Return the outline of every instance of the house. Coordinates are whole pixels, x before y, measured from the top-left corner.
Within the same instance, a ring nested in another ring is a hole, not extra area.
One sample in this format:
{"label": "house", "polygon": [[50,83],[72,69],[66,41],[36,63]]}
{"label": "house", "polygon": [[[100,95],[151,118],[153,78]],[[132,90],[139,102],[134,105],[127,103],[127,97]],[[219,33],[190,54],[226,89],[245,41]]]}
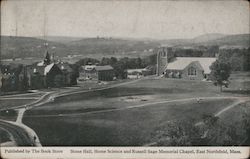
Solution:
{"label": "house", "polygon": [[59,67],[54,63],[52,63],[48,65],[36,65],[28,66],[27,69],[27,76],[29,87],[33,89],[39,89],[49,87],[59,87],[64,85],[63,76],[63,74]]}
{"label": "house", "polygon": [[209,79],[210,71],[211,73],[210,67],[212,64],[212,63],[216,61],[216,58],[212,58],[196,57],[177,57],[175,60],[169,63],[168,64],[165,70],[165,76],[169,78],[180,78],[194,80],[198,80]]}
{"label": "house", "polygon": [[114,71],[113,67],[109,65],[104,65],[106,66],[96,66],[95,69],[97,72],[98,80],[103,81],[112,81],[114,78]]}
{"label": "house", "polygon": [[80,66],[79,75],[79,80],[91,80],[108,81],[112,81],[114,78],[114,70],[112,66],[108,65],[101,66],[91,65],[86,65],[81,67]]}

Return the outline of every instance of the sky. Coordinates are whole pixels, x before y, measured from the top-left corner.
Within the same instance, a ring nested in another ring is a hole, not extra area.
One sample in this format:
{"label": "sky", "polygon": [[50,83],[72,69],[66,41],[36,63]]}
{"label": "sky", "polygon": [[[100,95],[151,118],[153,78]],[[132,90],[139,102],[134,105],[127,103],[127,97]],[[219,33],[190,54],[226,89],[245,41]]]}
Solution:
{"label": "sky", "polygon": [[141,1],[123,0],[116,1],[106,0],[85,1],[81,0],[54,0],[50,1],[44,0],[5,0],[1,2],[1,35],[22,36],[34,37],[39,36],[62,36],[85,37],[117,37],[140,38],[166,39],[179,38],[192,38],[199,35],[211,33],[234,34],[238,34],[249,33],[249,25],[249,4],[247,1],[235,0],[194,1],[184,1],[180,0],[176,1],[155,1],[145,0]]}

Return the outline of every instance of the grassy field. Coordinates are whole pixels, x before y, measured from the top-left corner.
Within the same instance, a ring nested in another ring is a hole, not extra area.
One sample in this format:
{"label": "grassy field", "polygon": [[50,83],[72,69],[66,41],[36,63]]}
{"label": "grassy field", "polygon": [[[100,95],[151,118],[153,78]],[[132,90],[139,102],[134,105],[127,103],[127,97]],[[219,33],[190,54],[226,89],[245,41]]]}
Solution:
{"label": "grassy field", "polygon": [[[239,145],[243,145],[248,146],[250,145],[250,135],[247,131],[246,129],[247,129],[245,125],[247,121],[250,122],[250,102],[246,102],[246,103],[239,104],[238,106],[231,109],[226,112],[228,113],[225,113],[220,116],[220,120],[224,122],[226,126],[227,125],[230,126],[235,127],[236,130],[235,133],[233,140],[237,141],[235,143]],[[248,125],[248,129],[250,130],[250,125]]]}
{"label": "grassy field", "polygon": [[[188,101],[171,102],[163,103],[158,103],[161,101],[169,101],[179,99],[202,97],[246,96],[245,92],[243,93],[238,93],[240,85],[244,85],[244,90],[249,90],[245,85],[247,80],[239,80],[249,76],[248,72],[239,76],[235,75],[231,76],[232,81],[229,88],[224,88],[224,92],[220,92],[218,87],[215,87],[211,82],[195,81],[189,81],[174,79],[145,79],[138,82],[125,85],[119,87],[96,91],[74,94],[57,98],[52,102],[36,108],[26,111],[23,122],[35,130],[39,137],[42,144],[46,146],[63,146],[67,145],[84,146],[98,145],[107,146],[139,146],[149,143],[153,133],[158,125],[166,121],[181,120],[192,121],[196,122],[201,121],[203,115],[214,114],[233,103],[234,99],[205,99],[198,103],[196,99]],[[230,116],[221,118],[220,120],[231,121]],[[142,107],[126,109],[132,106],[140,106]],[[232,120],[237,120],[237,114]]]}
{"label": "grassy field", "polygon": [[10,109],[6,110],[1,110],[0,113],[0,119],[14,121],[16,121],[17,115],[18,115],[16,110]]}
{"label": "grassy field", "polygon": [[195,101],[187,102],[182,102],[175,104],[159,104],[146,107],[122,110],[117,111],[76,116],[54,117],[29,117],[28,115],[24,118],[24,122],[33,128],[38,134],[43,145],[51,146],[56,145],[89,145],[128,146],[137,146],[145,144],[149,142],[151,133],[153,132],[157,125],[164,121],[184,119],[185,120],[194,120],[198,122],[204,114],[210,114],[215,113],[227,105],[232,103],[232,100],[210,100],[199,103]]}
{"label": "grassy field", "polygon": [[[43,106],[32,109],[32,114],[55,114],[56,112],[65,113],[69,112],[69,113],[82,111],[85,112],[89,110],[102,109],[114,109],[134,105],[149,103],[165,100],[170,100],[187,98],[198,97],[217,96],[221,96],[219,90],[210,83],[207,82],[195,81],[173,80],[171,79],[146,79],[138,82],[123,86],[101,90],[82,93],[74,94],[57,98],[55,100],[53,103],[49,103]],[[199,92],[203,91],[203,93]]]}

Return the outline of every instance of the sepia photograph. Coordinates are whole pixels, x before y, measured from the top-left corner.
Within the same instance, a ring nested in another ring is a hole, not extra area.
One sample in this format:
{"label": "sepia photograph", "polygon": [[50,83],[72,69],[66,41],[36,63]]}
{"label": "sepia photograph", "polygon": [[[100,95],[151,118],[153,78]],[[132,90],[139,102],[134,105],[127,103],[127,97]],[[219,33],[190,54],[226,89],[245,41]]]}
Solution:
{"label": "sepia photograph", "polygon": [[250,21],[249,2],[244,0],[213,0],[209,1],[201,0],[99,0],[1,0],[0,80],[0,147],[70,147],[74,146],[83,147],[89,146],[124,147],[130,146],[137,147],[207,146],[250,146]]}

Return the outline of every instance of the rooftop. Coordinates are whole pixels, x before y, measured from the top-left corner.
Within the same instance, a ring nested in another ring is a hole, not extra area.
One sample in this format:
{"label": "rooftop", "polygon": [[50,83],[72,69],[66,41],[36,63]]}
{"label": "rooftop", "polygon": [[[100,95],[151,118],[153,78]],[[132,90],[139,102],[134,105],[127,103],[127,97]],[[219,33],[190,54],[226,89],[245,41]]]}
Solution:
{"label": "rooftop", "polygon": [[113,67],[109,65],[106,65],[102,66],[97,66],[94,68],[98,71],[109,70],[113,70]]}
{"label": "rooftop", "polygon": [[167,69],[174,70],[182,70],[186,68],[190,63],[195,62],[199,62],[203,69],[205,74],[209,74],[211,71],[209,67],[213,64],[212,63],[216,61],[216,58],[209,58],[205,57],[207,58],[201,57],[177,57],[176,60],[168,64]]}

